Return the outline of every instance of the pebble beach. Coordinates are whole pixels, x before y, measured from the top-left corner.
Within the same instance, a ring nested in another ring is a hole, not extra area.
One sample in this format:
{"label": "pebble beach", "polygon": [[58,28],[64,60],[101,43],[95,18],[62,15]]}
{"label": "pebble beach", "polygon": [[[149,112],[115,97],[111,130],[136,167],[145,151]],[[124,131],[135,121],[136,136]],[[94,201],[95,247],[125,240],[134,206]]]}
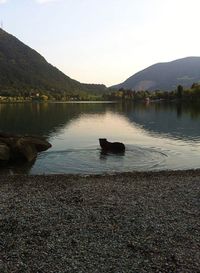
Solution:
{"label": "pebble beach", "polygon": [[200,170],[180,171],[142,172],[97,175],[18,175],[0,176],[0,272],[5,273],[96,273],[108,272],[119,273],[134,272],[139,273],[148,272],[173,273],[177,272],[184,273],[196,273],[200,271]]}

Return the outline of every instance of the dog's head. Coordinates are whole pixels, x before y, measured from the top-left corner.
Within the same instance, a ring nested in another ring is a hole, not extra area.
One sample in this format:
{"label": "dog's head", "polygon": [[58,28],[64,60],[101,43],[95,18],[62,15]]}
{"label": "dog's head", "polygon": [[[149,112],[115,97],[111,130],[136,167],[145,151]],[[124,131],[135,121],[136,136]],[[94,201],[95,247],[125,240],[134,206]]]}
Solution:
{"label": "dog's head", "polygon": [[99,141],[101,147],[105,146],[106,143],[107,145],[107,139],[105,138],[100,138]]}

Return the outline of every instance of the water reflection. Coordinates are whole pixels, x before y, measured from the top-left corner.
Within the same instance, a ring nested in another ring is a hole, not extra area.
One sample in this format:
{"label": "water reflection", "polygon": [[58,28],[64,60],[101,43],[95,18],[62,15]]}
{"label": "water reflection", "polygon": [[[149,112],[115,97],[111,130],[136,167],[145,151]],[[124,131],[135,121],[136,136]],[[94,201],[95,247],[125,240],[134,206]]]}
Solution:
{"label": "water reflection", "polygon": [[90,115],[95,119],[95,115],[104,116],[108,113],[114,113],[126,118],[132,123],[152,133],[167,135],[169,137],[182,139],[186,140],[199,139],[200,133],[200,108],[198,104],[163,103],[137,104],[128,103],[120,104],[94,104],[90,103],[76,104],[66,104],[62,103],[42,104],[36,103],[22,104],[0,104],[0,130],[6,132],[26,134],[35,134],[47,136],[55,135],[61,130],[70,126],[70,124],[79,122],[80,118]]}
{"label": "water reflection", "polygon": [[103,114],[107,111],[114,110],[117,105],[102,103],[104,104],[94,103],[96,104],[89,103],[77,104],[55,103],[20,103],[16,104],[0,104],[0,130],[5,132],[18,133],[25,134],[23,133],[31,134],[35,134],[47,136],[58,131],[66,126],[70,122],[74,121],[84,114]]}
{"label": "water reflection", "polygon": [[192,104],[182,104],[173,102],[175,103],[152,103],[147,106],[140,104],[135,105],[132,109],[127,115],[131,122],[134,122],[141,126],[145,130],[151,133],[156,134],[162,135],[165,137],[187,141],[195,141],[199,142],[200,138],[200,109],[198,105]]}
{"label": "water reflection", "polygon": [[[175,166],[179,168],[198,167],[197,162],[199,162],[200,144],[200,108],[198,104],[158,103],[147,104],[119,103],[87,103],[79,104],[52,103],[40,104],[36,103],[24,104],[0,104],[0,131],[22,134],[34,134],[43,135],[48,137],[53,146],[49,151],[41,154],[33,165],[13,166],[4,172],[29,173],[58,172],[61,173],[80,173],[112,171],[125,171],[151,169],[173,168]],[[110,141],[115,141],[124,142],[127,147],[125,155],[120,155],[102,154],[98,142],[98,138],[106,138]]]}
{"label": "water reflection", "polygon": [[106,159],[110,156],[122,157],[125,156],[125,152],[116,153],[108,152],[101,150],[100,153],[100,160],[108,160]]}
{"label": "water reflection", "polygon": [[8,175],[17,174],[29,174],[36,161],[32,161],[34,162],[21,162],[17,163],[17,162],[9,164],[9,166],[6,164],[1,164],[0,167],[0,174]]}

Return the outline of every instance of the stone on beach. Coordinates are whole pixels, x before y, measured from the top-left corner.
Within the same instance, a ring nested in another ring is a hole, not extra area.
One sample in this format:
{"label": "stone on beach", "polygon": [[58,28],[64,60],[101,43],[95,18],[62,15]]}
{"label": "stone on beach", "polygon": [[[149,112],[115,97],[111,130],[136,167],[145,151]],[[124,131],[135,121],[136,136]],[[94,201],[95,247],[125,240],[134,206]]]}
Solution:
{"label": "stone on beach", "polygon": [[200,170],[176,171],[122,173],[115,174],[83,176],[73,175],[29,175],[0,175],[0,201],[1,213],[0,230],[1,236],[0,245],[1,255],[0,272],[6,273],[17,272],[38,272],[47,273],[54,272],[58,273],[71,272],[75,273],[88,272],[98,273],[111,272],[167,273],[171,272],[198,273],[200,268],[199,249],[199,214]]}

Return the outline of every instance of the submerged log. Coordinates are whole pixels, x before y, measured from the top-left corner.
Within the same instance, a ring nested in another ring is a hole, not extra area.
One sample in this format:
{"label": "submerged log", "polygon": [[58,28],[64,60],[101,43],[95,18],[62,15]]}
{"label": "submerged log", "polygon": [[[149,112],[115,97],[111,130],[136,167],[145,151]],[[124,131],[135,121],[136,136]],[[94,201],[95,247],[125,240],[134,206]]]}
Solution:
{"label": "submerged log", "polygon": [[34,161],[37,157],[38,152],[44,151],[50,148],[52,146],[51,145],[46,139],[42,137],[32,136],[24,136],[2,133],[0,133],[0,160],[1,162],[12,161],[16,161],[20,160],[30,162]]}

